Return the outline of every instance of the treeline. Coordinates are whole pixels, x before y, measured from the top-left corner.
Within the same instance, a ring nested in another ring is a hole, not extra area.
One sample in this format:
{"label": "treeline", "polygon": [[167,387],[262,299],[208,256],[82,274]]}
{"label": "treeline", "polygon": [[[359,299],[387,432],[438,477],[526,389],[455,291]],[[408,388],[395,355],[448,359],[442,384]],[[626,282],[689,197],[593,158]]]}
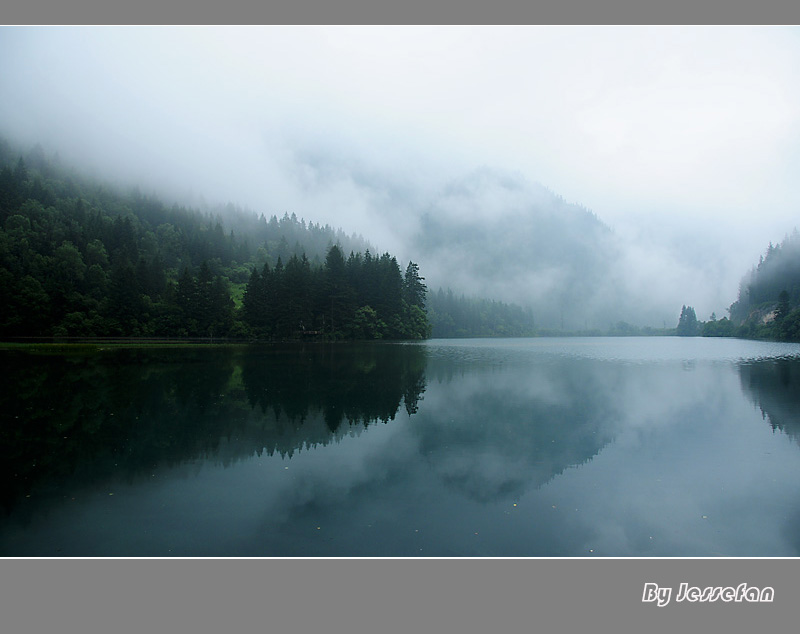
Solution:
{"label": "treeline", "polygon": [[737,331],[732,321],[725,317],[718,319],[715,313],[712,313],[708,321],[704,322],[698,319],[695,310],[692,306],[683,305],[677,326],[674,330],[673,334],[686,337],[702,336],[711,337],[729,337],[738,336]]}
{"label": "treeline", "polygon": [[[404,279],[395,259],[377,258],[382,278],[376,281],[371,262],[360,274],[354,274],[355,264],[347,268],[349,277],[344,281],[338,273],[342,252],[369,253],[369,245],[361,238],[286,215],[281,220],[230,207],[224,217],[176,205],[168,207],[154,196],[145,196],[137,189],[124,193],[81,177],[45,155],[38,147],[24,156],[14,155],[6,142],[0,144],[0,337],[128,336],[135,337],[294,337],[308,329],[325,338],[423,337],[427,331],[424,300],[404,294]],[[258,290],[258,281],[264,279],[265,294]],[[249,288],[248,309],[243,298]],[[257,305],[268,317],[258,314]]]}
{"label": "treeline", "polygon": [[368,249],[364,255],[352,253],[346,261],[339,247],[335,245],[328,252],[324,266],[320,268],[311,267],[306,257],[292,256],[285,267],[280,258],[273,269],[266,263],[260,272],[254,268],[246,288],[243,301],[243,318],[253,334],[260,338],[286,338],[326,333],[330,338],[367,339],[423,339],[431,334],[425,310],[426,288],[416,263],[410,262],[403,275],[396,259],[388,253],[373,258]]}
{"label": "treeline", "polygon": [[754,318],[741,324],[737,324],[727,317],[717,318],[716,314],[712,313],[708,321],[697,320],[695,309],[690,306],[683,306],[677,327],[670,334],[688,337],[700,336],[707,337],[731,337],[765,339],[786,340],[797,340],[797,334],[793,339],[784,335],[779,328],[785,323],[782,315],[776,321],[774,312],[764,317],[769,321],[765,322]]}
{"label": "treeline", "polygon": [[536,330],[532,310],[516,305],[485,299],[455,295],[451,289],[445,291],[440,287],[436,293],[431,293],[428,298],[428,315],[432,328],[432,336],[439,338],[495,336],[500,337],[519,337],[536,335]]}

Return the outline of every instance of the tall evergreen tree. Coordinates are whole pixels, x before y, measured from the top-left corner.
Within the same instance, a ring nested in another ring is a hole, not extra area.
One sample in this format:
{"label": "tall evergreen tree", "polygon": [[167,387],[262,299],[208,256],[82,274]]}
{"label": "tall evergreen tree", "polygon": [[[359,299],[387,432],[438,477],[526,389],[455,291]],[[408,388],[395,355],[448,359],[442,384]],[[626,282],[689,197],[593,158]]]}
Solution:
{"label": "tall evergreen tree", "polygon": [[424,309],[426,303],[427,286],[423,283],[425,278],[420,276],[418,265],[410,260],[405,272],[403,284],[403,297],[409,306],[417,306]]}

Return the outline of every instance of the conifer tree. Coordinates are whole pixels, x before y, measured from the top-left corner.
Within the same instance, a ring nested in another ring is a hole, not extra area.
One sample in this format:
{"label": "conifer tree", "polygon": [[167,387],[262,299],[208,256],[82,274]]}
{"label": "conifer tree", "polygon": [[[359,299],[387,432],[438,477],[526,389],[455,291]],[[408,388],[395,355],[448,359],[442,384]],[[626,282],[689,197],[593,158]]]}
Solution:
{"label": "conifer tree", "polygon": [[697,336],[699,333],[699,327],[695,311],[693,307],[683,305],[676,332],[677,336]]}

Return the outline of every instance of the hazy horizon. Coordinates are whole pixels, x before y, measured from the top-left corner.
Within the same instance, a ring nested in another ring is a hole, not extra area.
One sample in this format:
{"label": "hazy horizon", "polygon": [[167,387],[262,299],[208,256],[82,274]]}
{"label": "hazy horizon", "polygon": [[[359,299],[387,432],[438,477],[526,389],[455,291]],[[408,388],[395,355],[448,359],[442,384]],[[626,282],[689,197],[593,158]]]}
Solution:
{"label": "hazy horizon", "polygon": [[0,132],[16,143],[34,144],[96,174],[179,199],[236,204],[267,216],[287,213],[362,235],[379,249],[420,263],[434,290],[439,284],[523,304],[536,283],[450,285],[457,271],[447,269],[446,244],[420,258],[417,236],[425,213],[450,218],[476,230],[539,204],[545,190],[589,211],[612,230],[620,256],[612,283],[648,305],[647,325],[675,324],[682,304],[694,305],[699,319],[723,315],[737,293],[739,280],[771,243],[778,243],[798,225],[796,173],[800,146],[800,88],[793,79],[800,56],[800,31],[791,27],[4,27],[0,29]]}

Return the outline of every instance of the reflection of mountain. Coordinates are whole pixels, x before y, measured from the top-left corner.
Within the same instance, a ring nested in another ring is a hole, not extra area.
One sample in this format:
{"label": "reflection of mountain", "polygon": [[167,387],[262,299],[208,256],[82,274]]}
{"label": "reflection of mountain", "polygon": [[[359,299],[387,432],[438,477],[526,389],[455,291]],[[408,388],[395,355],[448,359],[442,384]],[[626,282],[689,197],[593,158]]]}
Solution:
{"label": "reflection of mountain", "polygon": [[3,418],[0,434],[0,472],[4,485],[1,503],[8,509],[23,495],[32,493],[55,495],[71,486],[116,478],[133,479],[167,466],[203,458],[221,459],[225,463],[263,452],[288,456],[305,447],[325,445],[374,422],[392,420],[403,402],[408,413],[414,413],[424,388],[425,351],[422,346],[297,344],[284,346],[115,349],[85,353],[42,355],[7,351],[2,357],[5,378],[0,389],[0,408]]}
{"label": "reflection of mountain", "polygon": [[778,429],[800,442],[800,361],[791,359],[779,359],[772,361],[766,361],[749,364],[742,364],[739,368],[741,384],[744,392],[759,407],[774,429]]}
{"label": "reflection of mountain", "polygon": [[507,367],[484,365],[480,370],[459,376],[453,360],[433,359],[429,362],[427,376],[430,388],[425,409],[414,419],[413,427],[420,438],[420,448],[438,475],[448,484],[476,501],[485,502],[519,498],[527,489],[541,486],[568,468],[590,461],[613,437],[612,423],[617,420],[611,396],[614,392],[612,368],[607,364],[566,359]]}

